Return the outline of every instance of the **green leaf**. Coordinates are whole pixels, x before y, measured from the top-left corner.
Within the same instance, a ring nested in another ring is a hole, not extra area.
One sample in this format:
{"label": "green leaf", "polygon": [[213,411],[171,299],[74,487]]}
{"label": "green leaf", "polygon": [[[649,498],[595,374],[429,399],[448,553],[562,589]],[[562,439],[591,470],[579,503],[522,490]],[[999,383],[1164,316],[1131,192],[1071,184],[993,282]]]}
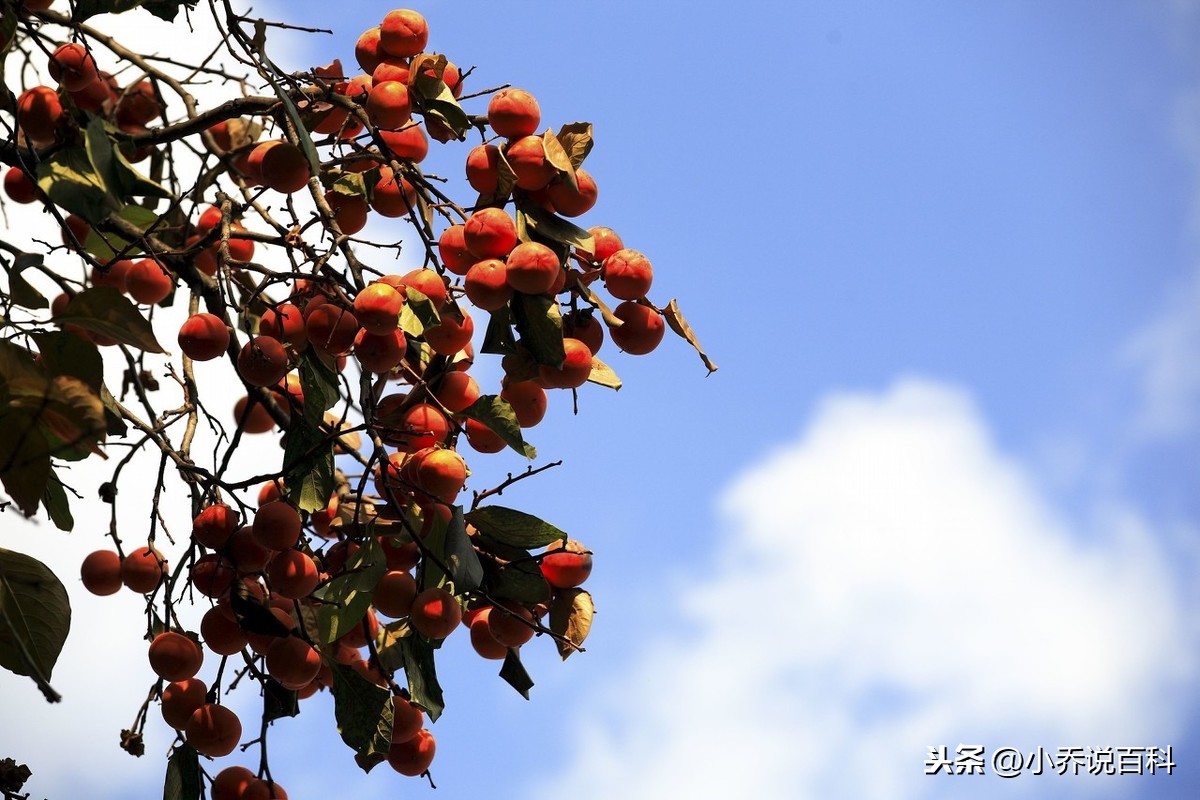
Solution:
{"label": "green leaf", "polygon": [[108,191],[101,176],[96,172],[84,149],[77,146],[63,148],[38,164],[37,171],[37,184],[51,202],[93,224],[99,223],[112,212],[118,210],[123,206]]}
{"label": "green leaf", "polygon": [[295,717],[300,713],[297,691],[287,689],[276,680],[269,678],[264,682],[264,719],[269,722],[277,719]]}
{"label": "green leaf", "polygon": [[618,390],[623,386],[622,382],[613,370],[606,364],[593,355],[591,372],[589,374],[588,381],[599,385]]}
{"label": "green leaf", "polygon": [[175,748],[168,760],[164,789],[164,800],[200,800],[202,788],[202,780],[197,751],[184,743]]}
{"label": "green leaf", "polygon": [[529,700],[529,690],[535,685],[521,662],[517,649],[510,647],[498,676],[502,678],[527,700]]}
{"label": "green leaf", "polygon": [[[472,127],[469,117],[462,109],[449,86],[445,83],[442,76],[447,62],[444,55],[428,55],[417,59],[412,65],[410,72],[412,76],[411,88],[418,97],[418,104],[426,113],[439,119],[451,129],[458,140],[463,140],[467,131]],[[432,70],[434,74],[428,75],[426,70]]]}
{"label": "green leaf", "polygon": [[369,681],[349,666],[332,663],[333,681],[331,688],[335,705],[334,712],[338,730],[344,742],[356,752],[356,760],[364,771],[368,772],[375,766],[383,762],[390,747],[393,723],[394,703],[392,696],[387,690]]}
{"label": "green leaf", "polygon": [[28,268],[42,265],[45,257],[41,254],[21,253],[15,257],[11,265],[5,259],[4,263],[9,275],[9,295],[14,303],[28,309],[38,309],[47,308],[49,304],[45,297],[30,284],[21,273]]}
{"label": "green leaf", "polygon": [[73,529],[74,521],[70,509],[69,500],[62,483],[55,473],[51,470],[42,499],[42,503],[48,515],[57,528],[64,531],[69,531]]}
{"label": "green leaf", "polygon": [[311,348],[300,357],[299,374],[304,397],[304,416],[314,426],[318,426],[324,421],[324,412],[335,404],[339,396],[339,389],[336,373],[322,362]]}
{"label": "green leaf", "polygon": [[119,200],[127,197],[142,196],[170,198],[171,194],[161,186],[145,177],[130,164],[113,138],[116,129],[108,124],[102,116],[93,116],[89,122],[85,131],[86,150],[92,165],[110,194]]}
{"label": "green leaf", "polygon": [[[497,564],[490,560],[484,561],[485,573],[485,584],[491,597],[498,599],[509,599],[531,605],[551,600],[551,588],[541,572],[538,563],[526,554],[525,559],[503,564]],[[489,545],[485,537],[480,545],[486,549]]]}
{"label": "green leaf", "polygon": [[562,126],[557,135],[557,140],[568,156],[573,169],[578,169],[592,149],[593,144],[592,131],[592,123],[576,122]]}
{"label": "green leaf", "polygon": [[521,337],[521,344],[528,349],[538,364],[560,368],[565,360],[563,341],[561,312],[556,298],[539,295],[528,295],[517,292],[512,298],[511,305],[516,328]]}
{"label": "green leaf", "polygon": [[33,418],[26,412],[11,408],[0,408],[0,481],[11,498],[27,517],[35,514],[47,487],[51,468],[49,444]]}
{"label": "green leaf", "polygon": [[[443,586],[443,578],[448,578],[453,585],[452,595],[460,595],[475,590],[480,586],[483,576],[483,568],[466,532],[462,507],[457,505],[452,507],[452,515],[449,522],[443,522],[439,517],[435,519],[430,531],[423,540],[424,545],[435,557],[422,559],[421,576],[421,589]],[[439,561],[449,569],[449,576],[434,562]]]}
{"label": "green leaf", "polygon": [[442,691],[437,678],[434,657],[434,649],[430,641],[422,636],[414,633],[401,640],[404,658],[405,670],[411,702],[425,710],[431,722],[436,722],[444,709],[444,700]]}
{"label": "green leaf", "polygon": [[101,354],[95,344],[76,335],[62,331],[53,331],[32,334],[37,346],[46,372],[51,375],[71,375],[82,380],[95,391],[99,393],[103,384],[103,363]]}
{"label": "green leaf", "polygon": [[104,286],[87,289],[70,300],[63,314],[55,319],[61,324],[74,324],[86,330],[102,334],[125,344],[153,353],[166,353],[155,337],[153,329],[147,319],[141,315],[137,307],[113,287]]}
{"label": "green leaf", "polygon": [[482,353],[506,355],[518,352],[512,329],[513,321],[511,313],[507,305],[502,308],[490,313],[489,319],[481,349]]}
{"label": "green leaf", "polygon": [[338,194],[349,197],[358,197],[370,202],[373,194],[373,188],[378,179],[379,167],[375,167],[364,173],[358,173],[350,172],[322,173],[321,177],[323,185],[328,189]]}
{"label": "green leaf", "polygon": [[520,208],[525,214],[527,227],[536,234],[549,240],[591,252],[594,247],[593,237],[585,230],[559,216],[552,214],[532,203],[523,203]]}
{"label": "green leaf", "polygon": [[324,585],[316,594],[322,601],[319,614],[320,643],[330,644],[361,623],[370,605],[373,593],[380,580],[387,570],[386,558],[376,538],[370,536],[348,561],[344,572]]}
{"label": "green leaf", "polygon": [[23,554],[0,548],[0,665],[19,675],[32,676],[49,700],[52,693],[48,683],[70,628],[71,610],[66,590],[51,570],[38,560]]}
{"label": "green leaf", "polygon": [[533,515],[501,506],[488,505],[477,508],[466,514],[465,519],[482,533],[505,544],[528,549],[542,547],[557,541],[564,541],[568,538],[565,532]]}
{"label": "green leaf", "polygon": [[407,301],[401,310],[400,327],[407,333],[413,336],[421,336],[425,330],[440,325],[441,317],[430,299],[423,293],[412,287],[406,287]]}
{"label": "green leaf", "polygon": [[498,395],[481,395],[473,404],[459,413],[464,416],[479,421],[503,439],[510,447],[531,460],[536,458],[537,452],[535,448],[524,441],[514,410],[508,402]]}
{"label": "green leaf", "polygon": [[[89,232],[83,243],[85,250],[100,260],[105,261],[123,253],[123,257],[141,254],[145,251],[139,244],[132,242],[113,232],[101,233],[93,228]],[[138,205],[127,205],[116,215],[129,222],[140,230],[145,231],[159,219],[159,215],[153,211]]]}
{"label": "green leaf", "polygon": [[[590,630],[594,614],[594,605],[591,595],[585,590],[573,588],[558,591],[550,608],[550,627],[552,631],[577,645],[582,645]],[[578,649],[560,641],[555,641],[560,655],[563,661]]]}
{"label": "green leaf", "polygon": [[284,481],[289,499],[302,511],[315,512],[327,507],[330,495],[336,488],[333,447],[332,442],[321,429],[308,422],[304,417],[294,417],[287,431],[287,439],[283,461]]}
{"label": "green leaf", "polygon": [[194,10],[199,0],[145,0],[143,4],[144,9],[154,15],[168,22],[174,21],[180,8],[185,7],[189,10]]}

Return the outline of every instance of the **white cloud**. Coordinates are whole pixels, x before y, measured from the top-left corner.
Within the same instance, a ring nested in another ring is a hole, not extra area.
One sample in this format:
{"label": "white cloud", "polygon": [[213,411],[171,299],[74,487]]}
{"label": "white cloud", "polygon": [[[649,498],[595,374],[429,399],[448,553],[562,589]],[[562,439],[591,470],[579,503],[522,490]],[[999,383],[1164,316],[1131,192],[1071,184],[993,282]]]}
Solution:
{"label": "white cloud", "polygon": [[[1111,505],[1083,530],[1056,516],[1022,467],[998,450],[968,396],[952,387],[909,379],[880,396],[837,394],[824,401],[804,434],[740,475],[724,495],[721,565],[712,579],[695,578],[673,624],[664,608],[664,629],[692,629],[694,635],[666,634],[636,672],[588,693],[596,702],[582,706],[574,757],[541,795],[603,798],[816,797],[901,798],[966,795],[962,777],[939,782],[921,775],[929,745],[1039,746],[1170,745],[1181,724],[1181,695],[1194,671],[1195,629],[1186,621],[1195,606],[1176,585],[1167,558],[1136,513]],[[1119,783],[972,779],[970,797],[1038,791],[1060,796],[1067,788],[1123,790]]]}
{"label": "white cloud", "polygon": [[1168,299],[1163,310],[1128,341],[1122,352],[1122,359],[1140,372],[1141,407],[1134,424],[1134,434],[1142,438],[1166,438],[1188,433],[1195,429],[1200,401],[1200,271],[1196,271]]}

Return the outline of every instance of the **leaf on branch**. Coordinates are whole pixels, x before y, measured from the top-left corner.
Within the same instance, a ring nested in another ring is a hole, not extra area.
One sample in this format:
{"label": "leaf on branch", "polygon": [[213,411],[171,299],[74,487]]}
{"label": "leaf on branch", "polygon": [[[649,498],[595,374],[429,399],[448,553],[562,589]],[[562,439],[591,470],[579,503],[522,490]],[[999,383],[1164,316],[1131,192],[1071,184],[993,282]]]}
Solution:
{"label": "leaf on branch", "polygon": [[263,713],[265,721],[269,722],[277,719],[294,717],[299,715],[298,692],[288,689],[272,678],[268,678],[263,685],[264,695],[264,706]]}
{"label": "leaf on branch", "polygon": [[557,140],[569,158],[571,166],[576,170],[580,167],[593,147],[593,127],[591,123],[581,122],[576,122],[562,126],[557,135]]}
{"label": "leaf on branch", "polygon": [[330,644],[361,623],[369,607],[375,587],[387,570],[386,559],[377,539],[370,536],[348,561],[343,573],[332,579],[314,594],[323,601],[319,613],[320,643]]}
{"label": "leaf on branch", "polygon": [[[459,595],[475,590],[480,586],[483,576],[483,568],[466,532],[462,507],[455,505],[449,522],[444,522],[439,515],[434,519],[429,532],[422,541],[434,557],[422,559],[420,587],[423,589],[442,586],[445,578],[453,584],[452,594]],[[445,565],[450,573],[445,573],[437,562]]]}
{"label": "leaf on branch", "polygon": [[561,312],[556,298],[539,295],[528,295],[516,292],[510,302],[516,328],[521,337],[520,342],[539,364],[560,368],[565,359],[563,340]]}
{"label": "leaf on branch", "polygon": [[478,421],[502,438],[509,446],[529,459],[536,459],[537,449],[525,442],[514,411],[510,403],[498,395],[481,395],[472,405],[461,411],[461,415]]}
{"label": "leaf on branch", "polygon": [[489,319],[481,349],[482,353],[505,355],[516,353],[517,347],[512,329],[513,321],[511,313],[507,305],[489,314]]}
{"label": "leaf on branch", "polygon": [[69,501],[62,482],[51,469],[42,500],[42,504],[51,520],[58,529],[69,532],[73,529],[74,521],[70,509]]}
{"label": "leaf on branch", "polygon": [[444,81],[443,77],[447,62],[445,55],[426,54],[416,58],[410,66],[410,86],[417,96],[419,108],[424,109],[426,115],[440,120],[453,134],[455,139],[463,140],[467,131],[472,128],[470,119],[460,106],[451,89]]}
{"label": "leaf on branch", "polygon": [[140,7],[168,22],[173,22],[180,7],[185,5],[189,10],[195,8],[198,0],[75,0],[73,20],[80,22],[96,15],[106,13],[120,14]]}
{"label": "leaf on branch", "polygon": [[[314,512],[326,508],[336,485],[334,466],[333,444],[322,430],[303,417],[294,417],[287,433],[287,439],[283,461],[283,478],[289,499],[303,511]],[[306,410],[308,404],[306,395]]]}
{"label": "leaf on branch", "polygon": [[152,353],[166,353],[155,337],[153,329],[147,319],[143,317],[135,305],[114,287],[104,286],[87,289],[72,298],[63,313],[56,318],[56,322],[63,324],[74,324],[86,330],[104,335],[117,341]]}
{"label": "leaf on branch", "polygon": [[89,159],[107,190],[120,204],[125,197],[142,196],[168,199],[172,196],[165,188],[144,176],[130,164],[114,139],[118,131],[100,116],[94,116],[89,122],[85,131],[85,144]]}
{"label": "leaf on branch", "polygon": [[[83,243],[85,250],[100,260],[104,261],[114,258],[121,252],[126,256],[142,254],[144,251],[140,244],[128,240],[119,234],[111,232],[103,233],[92,227]],[[139,205],[127,205],[116,215],[144,232],[160,218],[156,213]]]}
{"label": "leaf on branch", "polygon": [[4,264],[9,276],[9,295],[14,303],[28,309],[38,309],[47,308],[49,304],[45,297],[30,284],[21,273],[28,268],[42,265],[44,258],[43,254],[22,253],[15,257],[11,265],[5,259]]}
{"label": "leaf on branch", "polygon": [[547,129],[542,135],[543,146],[546,160],[561,176],[565,176],[567,182],[573,191],[577,191],[578,187],[575,169],[569,155],[551,129]]}
{"label": "leaf on branch", "polygon": [[120,209],[123,205],[110,194],[102,178],[95,170],[86,152],[81,146],[64,147],[37,165],[37,185],[51,202],[93,224],[99,223],[111,213]]}
{"label": "leaf on branch", "polygon": [[[553,632],[577,646],[581,646],[590,631],[594,614],[594,606],[591,594],[581,588],[564,589],[557,593],[550,609],[550,627]],[[564,661],[579,649],[561,641],[555,641],[560,655]]]}
{"label": "leaf on branch", "polygon": [[606,364],[593,355],[591,372],[589,374],[588,381],[600,385],[617,390],[624,386],[622,382],[613,370]]}
{"label": "leaf on branch", "polygon": [[483,534],[505,544],[526,549],[543,547],[557,541],[565,541],[568,537],[565,532],[553,525],[531,514],[502,506],[490,505],[477,508],[467,513],[464,518]]}
{"label": "leaf on branch", "polygon": [[401,640],[404,659],[404,666],[411,702],[422,708],[428,715],[431,722],[436,722],[444,709],[444,697],[436,674],[433,645],[426,638],[414,632]]}
{"label": "leaf on branch", "polygon": [[415,337],[423,335],[424,331],[440,324],[441,318],[432,301],[423,293],[412,287],[406,287],[405,292],[407,301],[403,306],[400,314],[399,327],[406,333]]}
{"label": "leaf on branch", "polygon": [[532,203],[523,203],[520,210],[525,213],[527,227],[538,236],[556,242],[590,252],[594,249],[594,241],[590,233],[561,217],[551,213]]}
{"label": "leaf on branch", "polygon": [[243,582],[235,580],[230,595],[230,608],[239,626],[244,632],[280,638],[290,635],[290,631],[269,609],[266,605],[250,595]]}
{"label": "leaf on branch", "polygon": [[518,650],[510,647],[498,676],[503,679],[528,701],[530,699],[529,691],[535,684],[521,662]]}
{"label": "leaf on branch", "polygon": [[[502,201],[510,195],[516,184],[516,173],[507,159],[503,150],[498,150],[497,179],[497,188],[492,200],[497,201]],[[482,207],[482,203],[477,203],[475,207]]]}
{"label": "leaf on branch", "polygon": [[333,663],[333,682],[331,688],[335,705],[334,712],[338,730],[344,742],[356,752],[356,761],[366,773],[384,761],[391,744],[394,708],[394,702],[390,692],[368,680],[352,668],[343,664]]}
{"label": "leaf on branch", "polygon": [[48,442],[32,418],[25,412],[10,408],[0,408],[0,479],[7,493],[28,518],[34,515],[45,492],[49,479],[51,467]]}
{"label": "leaf on branch", "polygon": [[[531,605],[546,602],[551,599],[551,587],[541,572],[538,563],[526,552],[523,558],[506,563],[499,563],[490,559],[485,561],[485,584],[491,597],[498,599],[509,599]],[[480,545],[485,549],[490,549],[489,540],[481,536]]]}
{"label": "leaf on branch", "polygon": [[577,288],[584,300],[596,308],[600,310],[602,318],[607,326],[611,328],[619,327],[624,324],[624,321],[617,317],[603,300],[588,286],[582,282],[577,282]]}
{"label": "leaf on branch", "polygon": [[99,396],[81,379],[67,375],[58,375],[46,380],[12,382],[8,387],[13,399],[12,407],[25,411],[40,428],[49,446],[49,455],[68,460],[78,460],[93,454],[106,458],[99,446],[103,441],[107,428],[103,404]]}
{"label": "leaf on branch", "polygon": [[709,373],[715,372],[718,368],[701,347],[691,327],[683,316],[676,299],[672,299],[668,305],[663,311],[663,315],[667,323],[672,330],[691,344],[696,350]]}
{"label": "leaf on branch", "polygon": [[299,373],[304,400],[304,416],[314,426],[319,426],[324,421],[325,411],[335,404],[339,396],[339,389],[336,373],[318,358],[310,347],[300,358]]}
{"label": "leaf on branch", "polygon": [[0,548],[0,665],[18,675],[32,676],[50,703],[60,699],[48,684],[70,627],[71,609],[66,590],[51,570],[38,560],[23,554]]}
{"label": "leaf on branch", "polygon": [[61,331],[51,331],[33,334],[33,338],[38,348],[43,365],[48,375],[72,375],[82,380],[95,391],[99,393],[103,384],[103,362],[97,346],[93,343],[76,335]]}
{"label": "leaf on branch", "polygon": [[168,760],[164,789],[164,800],[199,800],[201,796],[202,782],[197,751],[184,743],[174,749]]}

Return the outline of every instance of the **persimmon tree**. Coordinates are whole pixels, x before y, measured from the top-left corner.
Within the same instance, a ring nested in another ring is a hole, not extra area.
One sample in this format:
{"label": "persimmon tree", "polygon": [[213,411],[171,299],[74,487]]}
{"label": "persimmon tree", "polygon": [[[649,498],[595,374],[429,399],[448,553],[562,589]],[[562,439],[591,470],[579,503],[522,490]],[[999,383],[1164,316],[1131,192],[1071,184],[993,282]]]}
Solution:
{"label": "persimmon tree", "polygon": [[[307,697],[330,690],[340,734],[364,771],[386,761],[402,775],[427,775],[435,750],[429,725],[445,708],[434,665],[441,641],[463,627],[478,655],[501,662],[499,675],[526,697],[532,685],[519,654],[536,637],[566,657],[581,649],[592,620],[591,550],[536,514],[494,502],[503,491],[562,463],[541,461],[526,437],[552,403],[578,403],[580,392],[621,388],[616,372],[596,357],[607,339],[625,354],[648,355],[671,329],[692,344],[713,371],[675,301],[655,306],[652,262],[608,228],[575,225],[597,200],[597,183],[583,165],[594,143],[590,123],[544,124],[535,95],[520,88],[472,86],[471,72],[431,48],[426,20],[416,11],[393,10],[356,41],[353,70],[339,61],[288,74],[270,58],[270,32],[291,26],[240,14],[228,0],[6,0],[0,5],[6,99],[0,118],[5,204],[43,208],[35,251],[0,238],[6,289],[0,301],[0,467],[4,513],[42,516],[63,530],[73,529],[72,499],[96,493],[113,508],[109,521],[88,520],[97,548],[79,567],[84,586],[95,595],[144,594],[146,640],[147,699],[119,744],[136,755],[152,707],[179,733],[166,767],[168,797],[285,797],[286,776],[272,774],[267,744],[273,721],[299,713]],[[61,582],[43,563],[13,550],[0,550],[0,666],[33,679],[48,701],[58,701],[51,673],[69,631],[70,607]],[[96,14],[156,14],[188,37],[191,15],[210,14],[225,43],[204,58],[135,51],[95,25]],[[142,459],[157,464],[157,485],[140,531],[116,524],[123,477]],[[467,463],[509,448],[533,462],[494,486],[474,486]],[[240,397],[216,408],[219,392],[196,376],[200,362],[214,362]],[[439,160],[465,172],[472,196],[454,198],[431,166]],[[223,701],[233,690],[261,695],[261,719],[241,719]],[[402,220],[405,233],[377,242],[360,235],[372,217]],[[75,485],[71,463],[106,458],[100,486]],[[499,386],[481,386],[472,373],[477,339],[480,357],[500,360]],[[162,499],[167,482],[179,482],[191,503],[186,512]],[[379,267],[405,250],[421,265],[397,275]],[[233,456],[249,448],[257,452],[248,473]]]}

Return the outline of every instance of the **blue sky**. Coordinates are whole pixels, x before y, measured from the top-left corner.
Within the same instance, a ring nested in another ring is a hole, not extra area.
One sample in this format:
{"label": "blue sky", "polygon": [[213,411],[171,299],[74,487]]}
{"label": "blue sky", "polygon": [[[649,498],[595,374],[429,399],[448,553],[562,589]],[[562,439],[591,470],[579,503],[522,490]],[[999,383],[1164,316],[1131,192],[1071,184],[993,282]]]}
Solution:
{"label": "blue sky", "polygon": [[[716,797],[1195,797],[1200,736],[1197,559],[1200,548],[1197,432],[1200,368],[1200,5],[1179,1],[1096,5],[1083,2],[702,4],[429,2],[430,47],[475,70],[469,89],[512,83],[536,94],[547,126],[588,119],[597,135],[587,166],[600,186],[600,203],[583,220],[612,227],[655,263],[654,300],[676,297],[721,370],[710,378],[682,340],[670,338],[648,358],[601,353],[627,383],[618,394],[585,386],[576,418],[562,396],[529,439],[564,466],[505,494],[506,501],[543,515],[597,550],[592,590],[599,610],[587,653],[560,665],[548,642],[528,644],[526,661],[537,684],[527,704],[452,637],[439,664],[448,696],[433,773],[443,796]],[[1077,779],[1056,776],[921,778],[928,745],[1175,746],[1172,777]],[[361,777],[334,732],[327,704],[276,726],[275,775],[312,795],[344,785],[364,799],[425,790],[385,771]],[[389,9],[376,3],[330,5],[302,0],[274,18],[337,29],[334,37],[272,37],[289,69],[352,59],[353,41]],[[116,751],[108,731],[86,740],[89,764],[121,759],[119,798],[160,780],[165,728],[139,763]],[[427,166],[460,183],[465,146],[432,154]],[[521,463],[473,459],[478,489]],[[83,773],[54,777],[55,796],[97,781]],[[18,739],[0,731],[0,756]]]}

